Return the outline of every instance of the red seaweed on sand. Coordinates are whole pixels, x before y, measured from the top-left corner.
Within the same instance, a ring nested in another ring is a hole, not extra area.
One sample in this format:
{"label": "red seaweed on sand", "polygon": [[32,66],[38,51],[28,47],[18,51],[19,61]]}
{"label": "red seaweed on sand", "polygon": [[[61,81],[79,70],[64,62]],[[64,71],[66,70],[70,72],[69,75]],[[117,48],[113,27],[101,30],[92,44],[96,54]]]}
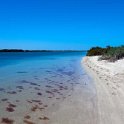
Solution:
{"label": "red seaweed on sand", "polygon": [[7,118],[2,118],[2,119],[1,123],[6,124],[13,124],[14,122],[14,120]]}
{"label": "red seaweed on sand", "polygon": [[34,122],[27,120],[22,121],[26,124],[36,124]]}

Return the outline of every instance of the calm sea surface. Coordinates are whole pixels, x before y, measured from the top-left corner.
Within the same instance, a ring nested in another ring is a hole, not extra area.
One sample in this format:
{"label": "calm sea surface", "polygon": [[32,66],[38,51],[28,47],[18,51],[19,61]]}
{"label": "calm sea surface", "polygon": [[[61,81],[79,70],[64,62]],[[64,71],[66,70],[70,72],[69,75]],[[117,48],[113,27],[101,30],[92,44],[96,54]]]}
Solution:
{"label": "calm sea surface", "polygon": [[[30,62],[36,60],[34,61],[39,61],[41,62],[42,60],[50,62],[58,62],[56,61],[60,59],[60,58],[64,60],[66,60],[66,58],[73,59],[73,58],[75,59],[79,59],[87,53],[83,52],[27,52],[23,53],[23,52],[18,53],[14,52],[10,53],[2,52],[4,53],[0,53],[0,67],[2,66],[14,64],[14,65],[20,63],[20,64],[25,62],[26,61],[30,60]],[[41,65],[42,67],[42,62]]]}
{"label": "calm sea surface", "polygon": [[[83,52],[30,52],[28,53],[0,53],[0,116],[1,122],[3,118],[8,118],[14,122],[18,124],[23,124],[25,121],[27,115],[33,118],[32,122],[36,122],[36,124],[40,124],[42,122],[39,122],[45,120],[50,120],[49,116],[51,111],[56,107],[65,99],[68,97],[70,97],[73,91],[75,86],[78,85],[86,86],[87,84],[87,89],[90,88],[90,84],[88,84],[89,78],[87,74],[84,71],[81,65],[81,61],[82,57],[87,53]],[[42,115],[42,117],[38,118],[39,115]],[[81,90],[86,90],[86,88],[85,88]]]}

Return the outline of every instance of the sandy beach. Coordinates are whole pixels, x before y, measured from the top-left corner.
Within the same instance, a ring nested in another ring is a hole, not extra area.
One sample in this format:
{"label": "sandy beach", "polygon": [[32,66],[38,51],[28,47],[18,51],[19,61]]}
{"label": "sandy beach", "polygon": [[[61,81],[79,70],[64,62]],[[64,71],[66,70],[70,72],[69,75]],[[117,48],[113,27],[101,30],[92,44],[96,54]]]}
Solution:
{"label": "sandy beach", "polygon": [[124,122],[124,59],[120,60],[117,61],[113,63],[105,61],[98,61],[98,56],[94,56],[96,57],[84,57],[82,60],[82,64],[85,69],[89,74],[92,78],[94,80],[97,94],[97,98],[98,116],[98,123],[101,124],[123,124]]}

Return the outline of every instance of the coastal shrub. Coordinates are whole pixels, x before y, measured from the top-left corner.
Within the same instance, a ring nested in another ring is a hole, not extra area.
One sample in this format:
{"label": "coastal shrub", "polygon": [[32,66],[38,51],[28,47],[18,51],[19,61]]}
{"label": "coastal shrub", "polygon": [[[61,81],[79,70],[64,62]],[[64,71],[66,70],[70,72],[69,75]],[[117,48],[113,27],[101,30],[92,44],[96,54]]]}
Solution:
{"label": "coastal shrub", "polygon": [[106,60],[106,59],[112,62],[116,61],[117,60],[122,59],[124,56],[124,46],[119,46],[121,47],[112,47],[104,54],[103,55],[101,58]]}
{"label": "coastal shrub", "polygon": [[96,47],[91,48],[87,53],[87,56],[92,56],[101,55],[99,58],[99,60],[107,60],[111,62],[113,62],[120,59],[124,58],[124,46],[117,47],[113,47],[107,46],[106,48]]}
{"label": "coastal shrub", "polygon": [[103,52],[104,54],[106,50],[104,48],[98,47],[95,47],[91,48],[89,51],[88,49],[87,56],[92,56],[103,55]]}
{"label": "coastal shrub", "polygon": [[120,46],[122,47],[114,47],[107,51],[106,55],[109,56],[110,56],[109,62],[110,61],[115,61],[123,58],[124,56],[124,46]]}

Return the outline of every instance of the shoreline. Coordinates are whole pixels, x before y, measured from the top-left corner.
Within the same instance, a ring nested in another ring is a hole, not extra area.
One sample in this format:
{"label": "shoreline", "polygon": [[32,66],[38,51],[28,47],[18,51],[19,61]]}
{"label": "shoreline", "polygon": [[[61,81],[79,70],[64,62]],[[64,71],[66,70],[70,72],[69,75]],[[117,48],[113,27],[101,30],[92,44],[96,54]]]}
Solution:
{"label": "shoreline", "polygon": [[8,66],[0,68],[1,75],[0,82],[1,80],[0,93],[1,93],[0,98],[0,123],[3,124],[7,121],[11,122],[11,124],[21,124],[25,123],[40,124],[42,123],[47,124],[82,124],[82,122],[85,124],[97,124],[97,116],[96,93],[91,79],[85,72],[81,65],[82,52],[79,57],[74,54],[74,58],[71,54],[70,58],[66,57],[61,57],[63,58],[56,57],[56,59],[47,59],[43,61],[41,58],[35,60],[33,59],[29,61],[24,61],[21,63],[15,64]]}
{"label": "shoreline", "polygon": [[82,60],[82,64],[87,73],[89,74],[94,81],[96,89],[97,95],[98,116],[98,120],[99,124],[123,124],[124,120],[124,84],[123,86],[124,78],[124,64],[122,64],[124,61],[124,60],[120,60],[114,63],[112,63],[105,61],[97,61],[98,57],[98,56],[94,57],[84,57]]}

